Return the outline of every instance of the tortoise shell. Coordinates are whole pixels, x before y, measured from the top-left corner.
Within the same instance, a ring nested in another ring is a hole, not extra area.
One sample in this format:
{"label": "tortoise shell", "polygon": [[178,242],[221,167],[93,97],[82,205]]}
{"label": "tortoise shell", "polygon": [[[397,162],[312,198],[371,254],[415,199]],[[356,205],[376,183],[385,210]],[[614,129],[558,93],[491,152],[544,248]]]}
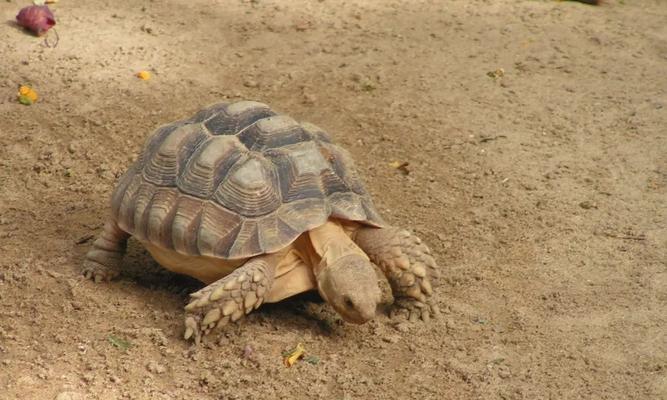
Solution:
{"label": "tortoise shell", "polygon": [[231,259],[246,258],[283,249],[303,233],[322,224],[332,217],[379,227],[384,224],[357,174],[348,152],[334,144],[326,133],[312,124],[298,123],[290,117],[276,114],[266,104],[244,101],[231,104],[217,104],[202,110],[189,119],[175,122],[161,127],[149,137],[140,156],[119,181],[111,199],[113,216],[120,228],[143,241],[187,255]]}

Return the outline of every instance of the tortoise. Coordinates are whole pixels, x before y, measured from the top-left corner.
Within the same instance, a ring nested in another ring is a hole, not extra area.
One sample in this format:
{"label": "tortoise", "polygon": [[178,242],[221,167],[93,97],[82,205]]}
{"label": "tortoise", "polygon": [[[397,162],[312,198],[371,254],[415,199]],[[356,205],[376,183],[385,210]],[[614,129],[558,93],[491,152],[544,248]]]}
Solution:
{"label": "tortoise", "polygon": [[436,263],[428,247],[411,232],[387,225],[380,216],[359,177],[349,153],[333,143],[329,135],[311,123],[300,123],[287,116],[277,114],[264,104],[251,101],[214,104],[198,112],[193,117],[159,127],[147,140],[139,157],[120,179],[111,197],[111,216],[84,259],[83,274],[96,282],[107,281],[119,275],[129,236],[136,238],[160,265],[169,270],[196,278],[208,285],[191,295],[191,302],[185,306],[185,339],[199,340],[214,329],[238,320],[264,303],[276,302],[301,292],[316,290],[346,322],[361,324],[375,317],[382,295],[375,270],[381,270],[389,282],[396,306],[413,321],[440,313],[429,299],[432,294],[431,278],[437,275]]}

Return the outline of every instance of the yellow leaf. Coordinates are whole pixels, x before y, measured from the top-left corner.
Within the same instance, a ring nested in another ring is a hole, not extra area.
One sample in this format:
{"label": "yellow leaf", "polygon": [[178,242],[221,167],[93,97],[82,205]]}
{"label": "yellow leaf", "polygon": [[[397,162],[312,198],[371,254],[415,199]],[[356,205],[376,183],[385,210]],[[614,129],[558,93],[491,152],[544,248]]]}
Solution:
{"label": "yellow leaf", "polygon": [[20,86],[19,89],[18,93],[18,97],[19,101],[23,104],[29,105],[37,101],[38,97],[37,93],[31,88],[27,86]]}
{"label": "yellow leaf", "polygon": [[397,169],[406,175],[410,173],[410,169],[408,169],[409,164],[410,163],[405,161],[403,162],[398,161],[394,161],[389,163],[389,165],[393,168]]}
{"label": "yellow leaf", "polygon": [[304,355],[305,351],[305,349],[302,343],[298,343],[295,348],[288,352],[284,355],[284,363],[287,367],[291,367],[296,361]]}
{"label": "yellow leaf", "polygon": [[135,75],[139,78],[143,80],[147,80],[151,79],[151,74],[149,71],[143,70],[141,71],[140,71]]}

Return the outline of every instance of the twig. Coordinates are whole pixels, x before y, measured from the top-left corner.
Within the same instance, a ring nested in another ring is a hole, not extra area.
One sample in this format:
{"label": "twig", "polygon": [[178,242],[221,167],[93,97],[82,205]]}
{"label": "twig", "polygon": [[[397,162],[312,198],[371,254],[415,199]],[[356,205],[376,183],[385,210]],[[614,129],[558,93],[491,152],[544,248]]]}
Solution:
{"label": "twig", "polygon": [[460,145],[462,145],[470,142],[462,141],[456,141],[458,142],[453,142],[449,144],[445,145],[440,148],[445,149],[450,149],[455,146]]}
{"label": "twig", "polygon": [[93,238],[94,238],[94,234],[86,234],[75,241],[75,245],[76,243],[78,245],[83,244],[89,241]]}
{"label": "twig", "polygon": [[602,0],[566,0],[569,1],[573,1],[587,4],[592,5],[600,5],[601,1]]}
{"label": "twig", "polygon": [[498,136],[485,137],[481,138],[479,142],[480,143],[484,143],[490,141],[496,140],[502,138],[507,138],[507,136],[505,135],[496,135]]}
{"label": "twig", "polygon": [[633,240],[641,241],[646,239],[645,235],[619,235],[611,233],[606,232],[602,232],[603,235],[609,237],[618,239]]}

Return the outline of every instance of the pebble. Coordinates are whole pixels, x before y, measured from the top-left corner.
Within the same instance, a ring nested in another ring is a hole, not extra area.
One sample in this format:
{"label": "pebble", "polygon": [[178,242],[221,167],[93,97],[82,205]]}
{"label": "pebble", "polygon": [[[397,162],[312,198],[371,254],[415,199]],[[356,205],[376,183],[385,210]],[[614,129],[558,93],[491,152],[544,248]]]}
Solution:
{"label": "pebble", "polygon": [[393,326],[398,331],[404,333],[409,331],[409,326],[408,324],[404,322],[401,322]]}
{"label": "pebble", "polygon": [[307,93],[303,95],[303,103],[306,104],[313,104],[315,103],[317,98],[313,95]]}
{"label": "pebble", "polygon": [[384,342],[391,343],[396,343],[400,341],[401,337],[402,336],[396,335],[385,335],[387,336],[383,336],[382,339]]}
{"label": "pebble", "polygon": [[446,326],[448,330],[456,330],[456,325],[453,320],[449,319],[446,322]]}
{"label": "pebble", "polygon": [[259,83],[256,81],[252,79],[246,79],[244,82],[244,86],[245,86],[249,88],[255,88],[259,87]]}
{"label": "pebble", "polygon": [[584,201],[580,203],[579,202],[579,206],[584,209],[590,209],[594,208],[597,209],[597,205],[594,203],[590,201]]}
{"label": "pebble", "polygon": [[503,379],[507,379],[507,378],[511,377],[511,372],[508,366],[502,365],[498,367],[498,376]]}
{"label": "pebble", "polygon": [[162,365],[154,361],[150,361],[147,365],[146,367],[148,371],[153,373],[160,374],[166,372],[166,368]]}

